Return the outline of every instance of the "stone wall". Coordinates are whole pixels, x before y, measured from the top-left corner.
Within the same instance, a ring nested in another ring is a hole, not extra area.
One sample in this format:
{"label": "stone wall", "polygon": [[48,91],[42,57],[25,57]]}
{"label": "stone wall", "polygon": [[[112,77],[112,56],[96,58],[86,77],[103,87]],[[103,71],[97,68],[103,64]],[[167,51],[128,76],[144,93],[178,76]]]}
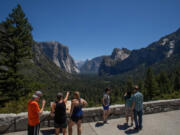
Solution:
{"label": "stone wall", "polygon": [[[14,114],[0,114],[0,134],[2,134],[6,132],[10,132],[26,130],[27,128],[27,113],[25,112],[26,113]],[[180,99],[173,99],[171,100],[163,100],[147,102],[144,102],[144,106],[143,110],[144,114],[150,114],[154,113],[165,112],[175,110],[180,110]],[[83,109],[84,113],[84,117],[83,122],[90,122],[102,120],[102,107],[96,107],[94,108],[87,108]],[[112,119],[123,117],[124,117],[124,105],[113,105],[109,108],[111,109],[111,114],[109,118]],[[53,119],[49,116],[49,112],[47,111],[45,111],[41,117],[41,127],[52,127],[53,125]]]}

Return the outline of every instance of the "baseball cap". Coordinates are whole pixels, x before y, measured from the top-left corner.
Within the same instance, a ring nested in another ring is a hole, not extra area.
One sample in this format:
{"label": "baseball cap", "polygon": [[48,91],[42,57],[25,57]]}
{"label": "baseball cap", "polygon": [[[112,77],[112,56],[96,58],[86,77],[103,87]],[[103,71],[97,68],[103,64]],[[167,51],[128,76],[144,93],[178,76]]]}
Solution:
{"label": "baseball cap", "polygon": [[33,99],[38,98],[40,97],[35,94],[33,94],[32,97]]}
{"label": "baseball cap", "polygon": [[36,91],[35,94],[40,97],[42,96],[42,92],[40,91]]}
{"label": "baseball cap", "polygon": [[59,92],[57,94],[57,98],[62,98],[63,97],[63,93]]}

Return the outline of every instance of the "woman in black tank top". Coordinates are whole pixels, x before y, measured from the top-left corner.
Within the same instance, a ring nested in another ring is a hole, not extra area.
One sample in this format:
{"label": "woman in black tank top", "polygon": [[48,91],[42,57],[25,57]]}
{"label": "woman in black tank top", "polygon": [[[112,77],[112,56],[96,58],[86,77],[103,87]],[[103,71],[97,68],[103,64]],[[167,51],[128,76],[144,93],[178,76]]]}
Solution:
{"label": "woman in black tank top", "polygon": [[67,92],[65,99],[63,99],[63,95],[62,93],[58,93],[57,96],[57,101],[52,104],[51,109],[51,114],[54,114],[54,123],[55,131],[56,135],[59,135],[60,131],[60,127],[61,129],[62,127],[63,135],[66,135],[67,121],[66,111],[66,107],[65,103],[67,102],[69,96],[69,92]]}

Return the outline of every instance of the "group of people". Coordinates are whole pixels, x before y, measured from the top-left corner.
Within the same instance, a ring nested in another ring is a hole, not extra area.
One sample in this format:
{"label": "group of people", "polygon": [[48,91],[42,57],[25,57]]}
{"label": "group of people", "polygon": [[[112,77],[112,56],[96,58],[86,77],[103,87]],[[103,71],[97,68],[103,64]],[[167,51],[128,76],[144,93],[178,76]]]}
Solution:
{"label": "group of people", "polygon": [[[70,119],[68,123],[67,121],[67,117],[66,110],[67,110],[66,105],[67,102],[70,94],[71,93],[67,92],[65,97],[64,98],[63,93],[59,92],[57,95],[57,97],[56,101],[52,103],[51,107],[51,111],[50,115],[54,118],[54,122],[55,134],[59,135],[60,131],[61,128],[62,130],[63,135],[66,135],[67,131],[67,126],[68,128],[68,135],[72,135],[72,129],[73,125],[77,124],[77,134],[80,135],[82,130],[81,125],[83,117],[83,113],[82,108],[88,105],[87,101],[80,97],[80,93],[77,91],[75,91],[71,103],[70,115]],[[135,93],[131,96],[131,92],[127,92],[124,96],[125,96],[125,106],[126,122],[128,125],[128,118],[130,115],[131,119],[131,125],[133,125],[133,117],[134,119],[135,125],[135,129],[137,130],[141,130],[142,128],[142,118],[143,100],[143,96],[138,90],[138,86],[135,86],[133,92]],[[43,98],[42,102],[42,106],[40,109],[38,102],[39,102],[41,97],[42,97],[42,93],[41,91],[37,91],[32,95],[32,99],[28,101],[28,135],[39,135],[40,125],[40,115],[42,115],[46,102]],[[109,88],[105,88],[105,93],[102,99],[103,113],[103,123],[106,124],[107,122],[108,117],[110,114],[110,94],[111,90]],[[138,119],[137,121],[137,117],[139,117]]]}
{"label": "group of people", "polygon": [[55,117],[54,118],[55,135],[59,135],[60,131],[60,129],[62,129],[63,135],[66,135],[66,130],[68,125],[68,131],[69,135],[72,135],[72,129],[73,125],[77,124],[77,129],[78,135],[81,135],[81,126],[83,115],[83,113],[82,108],[86,106],[87,105],[87,101],[86,101],[82,98],[80,98],[80,93],[77,91],[74,92],[74,97],[71,103],[70,118],[70,120],[68,124],[67,123],[66,107],[66,103],[68,99],[69,95],[69,92],[67,92],[65,98],[63,98],[63,94],[59,92],[57,95],[57,101],[52,104],[51,109],[51,116]]}
{"label": "group of people", "polygon": [[133,90],[133,96],[131,92],[132,91],[128,91],[124,96],[125,100],[125,111],[126,119],[126,123],[128,126],[129,116],[131,117],[131,126],[133,126],[133,118],[135,123],[135,128],[133,129],[137,130],[141,130],[142,128],[142,122],[143,106],[143,95],[142,93],[138,91],[138,86],[136,85]]}
{"label": "group of people", "polygon": [[[80,97],[80,94],[77,90],[76,92],[75,90],[73,99],[71,102],[70,119],[69,123],[67,122],[66,105],[70,93],[68,91],[66,94],[65,98],[63,97],[63,93],[59,92],[57,95],[57,99],[56,100],[51,106],[51,112],[50,114],[53,118],[54,116],[54,122],[55,134],[58,135],[59,135],[60,131],[60,129],[62,129],[63,135],[66,135],[66,130],[68,126],[68,131],[69,135],[72,135],[72,129],[73,125],[77,124],[77,129],[78,135],[81,135],[81,126],[83,115],[83,113],[82,108],[86,106],[88,104],[87,101]],[[42,92],[40,91],[36,91],[35,94],[32,95],[32,99],[28,101],[28,135],[39,135],[40,125],[40,115],[42,115],[46,102],[43,98],[42,102],[42,107],[40,110],[39,106],[38,101],[39,103],[41,96],[42,98]]]}
{"label": "group of people", "polygon": [[[125,104],[125,111],[126,121],[125,125],[127,125],[128,127],[129,117],[131,117],[131,126],[133,126],[133,120],[135,124],[134,130],[140,130],[144,127],[142,127],[142,122],[143,106],[143,94],[137,90],[139,89],[137,85],[135,85],[132,91],[128,91],[124,94]],[[103,122],[106,123],[107,123],[107,119],[110,113],[110,108],[109,110],[110,102],[110,90],[111,89],[107,88],[105,89],[105,93],[102,100],[103,108]]]}

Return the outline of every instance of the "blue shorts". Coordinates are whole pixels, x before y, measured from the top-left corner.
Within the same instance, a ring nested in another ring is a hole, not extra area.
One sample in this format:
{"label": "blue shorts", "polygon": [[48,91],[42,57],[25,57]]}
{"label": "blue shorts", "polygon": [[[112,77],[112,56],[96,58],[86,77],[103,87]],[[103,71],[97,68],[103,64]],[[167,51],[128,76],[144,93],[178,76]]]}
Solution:
{"label": "blue shorts", "polygon": [[103,109],[105,110],[109,110],[109,106],[111,105],[105,105],[107,106],[103,105]]}

